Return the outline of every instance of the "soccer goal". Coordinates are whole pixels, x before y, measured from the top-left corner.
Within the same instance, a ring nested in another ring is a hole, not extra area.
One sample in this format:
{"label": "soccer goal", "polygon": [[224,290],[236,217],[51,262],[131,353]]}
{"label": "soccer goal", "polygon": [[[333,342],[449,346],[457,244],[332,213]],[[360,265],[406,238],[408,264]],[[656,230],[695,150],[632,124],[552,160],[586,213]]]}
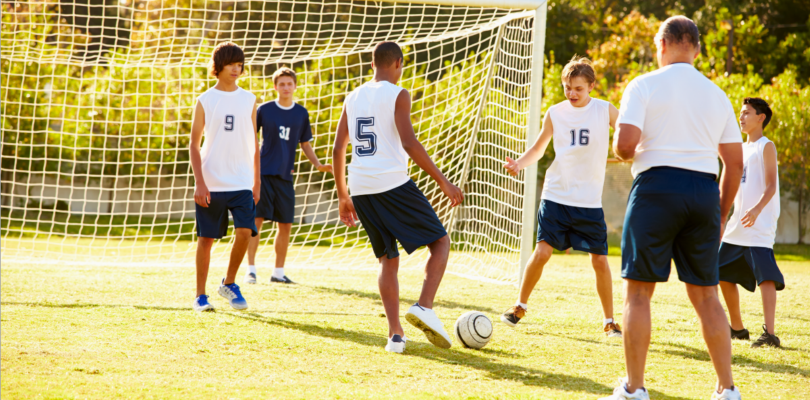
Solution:
{"label": "soccer goal", "polygon": [[[195,247],[194,182],[189,160],[189,134],[195,98],[216,82],[206,72],[211,51],[219,42],[234,41],[246,52],[246,72],[239,84],[263,101],[273,100],[271,73],[283,65],[298,71],[297,102],[309,109],[314,136],[313,146],[321,160],[329,160],[344,96],[371,77],[371,51],[380,40],[397,41],[405,51],[406,67],[400,84],[412,93],[412,118],[418,136],[440,169],[466,193],[464,205],[451,209],[434,182],[413,164],[409,173],[433,204],[454,242],[449,272],[480,279],[517,283],[520,266],[532,251],[537,183],[535,166],[516,179],[503,172],[503,158],[518,156],[539,132],[546,0],[454,0],[378,2],[356,0],[288,1],[114,0],[2,1],[2,39],[0,57],[2,100],[1,230],[3,261],[40,259],[71,264],[140,265],[192,265]],[[296,212],[287,264],[316,268],[363,268],[377,265],[362,230],[340,226],[333,176],[314,170],[299,151],[295,174]],[[258,257],[261,265],[272,265],[274,227],[266,223]],[[225,263],[232,239],[231,235],[217,243],[212,260]],[[424,249],[402,259],[405,266],[419,266],[428,256]]]}

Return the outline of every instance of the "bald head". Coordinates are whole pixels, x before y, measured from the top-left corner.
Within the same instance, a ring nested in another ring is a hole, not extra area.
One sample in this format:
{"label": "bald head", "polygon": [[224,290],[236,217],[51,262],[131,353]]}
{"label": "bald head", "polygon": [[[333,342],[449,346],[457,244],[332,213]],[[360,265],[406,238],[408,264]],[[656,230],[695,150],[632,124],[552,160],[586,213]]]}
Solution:
{"label": "bald head", "polygon": [[669,18],[662,23],[655,38],[657,43],[664,41],[668,45],[672,46],[681,45],[685,45],[690,46],[696,49],[700,48],[699,40],[700,36],[697,26],[692,20],[684,16],[675,16]]}

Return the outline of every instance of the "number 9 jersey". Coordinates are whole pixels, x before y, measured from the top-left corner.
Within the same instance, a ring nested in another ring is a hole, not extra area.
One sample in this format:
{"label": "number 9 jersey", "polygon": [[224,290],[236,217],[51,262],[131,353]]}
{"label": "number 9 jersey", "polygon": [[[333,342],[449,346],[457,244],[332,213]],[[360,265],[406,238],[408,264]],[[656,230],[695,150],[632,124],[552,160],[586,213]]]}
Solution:
{"label": "number 9 jersey", "polygon": [[550,116],[553,128],[553,144],[556,158],[546,172],[541,198],[568,206],[590,208],[602,208],[601,200],[605,177],[609,143],[610,105],[607,101],[592,98],[585,107],[574,107],[567,100],[550,107],[547,112]]}
{"label": "number 9 jersey", "polygon": [[375,82],[371,80],[350,93],[345,100],[345,106],[348,119],[349,134],[352,146],[352,158],[348,170],[348,184],[352,196],[382,193],[403,185],[410,180],[407,170],[409,157],[402,146],[394,117],[396,99],[403,88],[386,81]]}

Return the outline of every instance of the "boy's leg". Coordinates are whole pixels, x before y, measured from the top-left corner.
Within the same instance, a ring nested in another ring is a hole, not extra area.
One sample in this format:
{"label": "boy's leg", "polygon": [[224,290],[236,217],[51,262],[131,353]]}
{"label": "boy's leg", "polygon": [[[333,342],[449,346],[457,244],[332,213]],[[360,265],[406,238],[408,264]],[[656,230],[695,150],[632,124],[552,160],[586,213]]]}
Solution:
{"label": "boy's leg", "polygon": [[687,294],[697,313],[701,323],[701,330],[718,378],[717,392],[721,392],[726,389],[732,389],[733,383],[731,365],[731,340],[728,329],[728,323],[715,286],[699,286],[686,283]]}
{"label": "boy's leg", "polygon": [[651,320],[650,303],[655,287],[655,283],[625,279],[624,286],[624,298],[623,321],[625,331],[623,335],[623,345],[625,356],[627,375],[628,380],[626,386],[628,392],[633,393],[638,389],[644,386],[644,375],[647,355],[650,343],[651,333]]}
{"label": "boy's leg", "polygon": [[433,302],[447,265],[450,248],[450,237],[446,235],[441,238],[427,245],[429,249],[430,253],[425,269],[425,277],[418,304],[429,309],[433,309]]}
{"label": "boy's leg", "polygon": [[382,301],[385,311],[389,327],[388,336],[390,339],[394,334],[398,334],[404,337],[404,331],[400,323],[399,314],[399,294],[398,277],[399,257],[392,259],[388,259],[386,255],[379,258],[381,265],[381,269],[378,278],[378,285]]}
{"label": "boy's leg", "polygon": [[231,252],[229,264],[224,283],[225,285],[234,284],[237,273],[247,251],[251,237],[252,231],[248,228],[234,228],[234,234],[235,238],[233,247]]}
{"label": "boy's leg", "polygon": [[210,254],[215,238],[198,237],[198,241],[196,254],[196,258],[197,296],[204,295],[210,263]]}
{"label": "boy's leg", "polygon": [[612,278],[611,271],[609,267],[608,260],[606,255],[590,254],[592,264],[595,272],[597,293],[598,293],[603,310],[604,318],[609,319],[613,318]]}
{"label": "boy's leg", "polygon": [[544,241],[538,242],[534,251],[529,259],[524,272],[524,276],[521,285],[519,295],[519,302],[524,304],[528,302],[529,297],[540,278],[542,274],[544,266],[549,260],[553,252],[553,247]]}
{"label": "boy's leg", "polygon": [[777,297],[775,282],[773,281],[764,281],[759,286],[763,304],[763,310],[766,328],[769,334],[774,335],[775,333],[775,312]]}
{"label": "boy's leg", "polygon": [[[255,258],[260,242],[260,235],[250,238],[248,250],[248,262],[250,266],[255,266]],[[257,231],[261,232],[262,227],[264,218],[260,217],[255,218],[255,223]]]}
{"label": "boy's leg", "polygon": [[744,325],[742,321],[739,293],[737,284],[732,282],[720,281],[719,285],[728,310],[731,328],[738,331],[744,329]]}
{"label": "boy's leg", "polygon": [[287,253],[289,245],[292,223],[277,223],[278,229],[274,244],[275,252],[276,253],[275,268],[284,268]]}

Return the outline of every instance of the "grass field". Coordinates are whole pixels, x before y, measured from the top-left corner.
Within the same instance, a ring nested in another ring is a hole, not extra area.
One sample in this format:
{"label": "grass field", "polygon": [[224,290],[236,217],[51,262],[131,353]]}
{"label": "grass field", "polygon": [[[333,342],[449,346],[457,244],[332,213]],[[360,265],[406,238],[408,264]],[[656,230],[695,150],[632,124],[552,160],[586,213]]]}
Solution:
{"label": "grass field", "polygon": [[[3,399],[166,398],[189,399],[226,399],[273,398],[296,399],[430,398],[509,399],[592,399],[609,394],[618,376],[624,375],[621,341],[606,339],[601,332],[601,315],[586,255],[562,255],[553,257],[530,303],[529,316],[514,331],[497,322],[492,342],[483,350],[433,348],[419,332],[402,321],[411,340],[404,356],[385,353],[386,324],[373,273],[330,270],[289,270],[289,275],[302,283],[295,286],[267,285],[268,271],[260,269],[261,284],[242,288],[251,308],[245,312],[231,312],[222,298],[212,296],[217,313],[192,313],[193,268],[127,268],[67,267],[2,263],[2,380],[0,394]],[[779,261],[788,282],[778,303],[777,330],[783,349],[750,349],[750,343],[734,341],[734,376],[746,399],[810,399],[810,261]],[[708,399],[714,384],[713,371],[682,284],[673,276],[671,282],[658,286],[653,305],[653,330],[647,385],[654,399]],[[514,301],[515,288],[447,276],[440,290],[436,309],[449,331],[456,317],[469,310],[481,310],[493,319]],[[743,307],[746,326],[758,337],[762,317],[759,294],[743,293]],[[402,311],[417,298],[421,276],[417,270],[401,272]],[[617,307],[621,300],[618,258],[612,256]],[[225,269],[213,268],[208,293],[214,294],[215,282]]]}

